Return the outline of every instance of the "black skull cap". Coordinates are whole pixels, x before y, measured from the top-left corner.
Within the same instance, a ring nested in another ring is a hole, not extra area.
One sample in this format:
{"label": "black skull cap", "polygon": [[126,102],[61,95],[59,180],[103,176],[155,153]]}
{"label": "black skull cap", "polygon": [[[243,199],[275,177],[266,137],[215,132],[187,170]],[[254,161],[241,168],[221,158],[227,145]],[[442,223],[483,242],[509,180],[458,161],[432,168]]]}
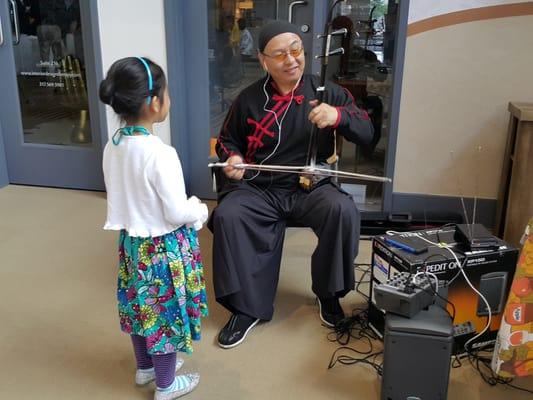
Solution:
{"label": "black skull cap", "polygon": [[262,28],[259,35],[258,44],[258,48],[260,52],[263,52],[266,46],[271,39],[280,34],[287,33],[293,33],[301,38],[299,30],[297,26],[293,24],[286,21],[278,21],[280,20],[269,23]]}

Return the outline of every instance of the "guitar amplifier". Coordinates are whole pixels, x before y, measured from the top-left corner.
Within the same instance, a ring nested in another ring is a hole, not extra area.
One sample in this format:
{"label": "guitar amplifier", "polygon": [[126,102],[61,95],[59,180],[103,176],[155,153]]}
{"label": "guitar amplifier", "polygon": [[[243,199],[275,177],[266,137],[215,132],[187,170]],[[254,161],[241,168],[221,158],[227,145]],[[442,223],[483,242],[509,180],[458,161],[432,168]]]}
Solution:
{"label": "guitar amplifier", "polygon": [[[495,339],[503,316],[503,311],[513,278],[519,251],[500,239],[492,237],[493,247],[473,251],[467,246],[457,241],[455,225],[448,227],[412,232],[406,232],[390,235],[374,236],[372,248],[372,263],[369,312],[369,325],[382,337],[384,333],[384,310],[377,303],[375,287],[388,281],[396,274],[406,273],[413,274],[423,271],[430,272],[436,276],[440,283],[439,293],[455,305],[455,316],[454,323],[461,334],[456,337],[457,349],[463,349],[465,342],[474,336],[484,328],[487,320],[488,310],[486,304],[467,284],[455,259],[448,250],[431,244],[419,239],[423,237],[434,243],[445,243],[456,250],[459,261],[472,284],[480,291],[488,302],[493,320],[488,330],[478,341],[490,341]],[[448,312],[453,313],[452,307],[448,304]]]}

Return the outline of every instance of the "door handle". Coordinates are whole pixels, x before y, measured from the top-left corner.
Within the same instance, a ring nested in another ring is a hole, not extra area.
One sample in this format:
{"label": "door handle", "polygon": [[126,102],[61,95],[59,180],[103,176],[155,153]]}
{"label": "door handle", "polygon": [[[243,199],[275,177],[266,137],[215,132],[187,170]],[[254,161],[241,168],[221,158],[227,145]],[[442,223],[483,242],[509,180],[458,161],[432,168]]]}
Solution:
{"label": "door handle", "polygon": [[307,5],[308,3],[307,1],[303,0],[299,0],[297,1],[291,1],[293,2],[289,3],[288,10],[288,20],[291,24],[292,22],[293,12],[293,8],[298,5]]}
{"label": "door handle", "polygon": [[3,30],[2,23],[2,22],[0,18],[0,46],[2,46],[4,42]]}
{"label": "door handle", "polygon": [[13,19],[14,31],[14,37],[13,44],[17,46],[20,42],[20,33],[18,15],[18,11],[16,2],[14,0],[10,0],[11,6],[11,11]]}

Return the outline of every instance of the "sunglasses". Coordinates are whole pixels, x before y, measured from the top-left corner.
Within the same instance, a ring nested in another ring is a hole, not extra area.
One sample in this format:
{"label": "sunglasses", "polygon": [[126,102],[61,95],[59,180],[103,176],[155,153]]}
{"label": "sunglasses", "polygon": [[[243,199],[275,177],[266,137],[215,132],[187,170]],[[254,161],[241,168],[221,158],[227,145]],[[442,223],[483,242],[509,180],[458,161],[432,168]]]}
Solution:
{"label": "sunglasses", "polygon": [[282,52],[278,52],[274,54],[270,55],[265,53],[262,54],[264,55],[275,60],[279,62],[285,62],[290,54],[293,58],[296,58],[300,56],[304,50],[302,46],[298,46],[300,47],[290,49]]}

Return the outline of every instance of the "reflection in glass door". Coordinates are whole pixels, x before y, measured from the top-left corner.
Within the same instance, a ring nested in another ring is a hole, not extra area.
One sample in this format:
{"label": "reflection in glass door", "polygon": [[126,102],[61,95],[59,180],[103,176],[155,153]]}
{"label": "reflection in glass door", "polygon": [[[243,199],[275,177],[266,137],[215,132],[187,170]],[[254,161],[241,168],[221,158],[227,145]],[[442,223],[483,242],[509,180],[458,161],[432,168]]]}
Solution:
{"label": "reflection in glass door", "polygon": [[[347,141],[343,142],[339,165],[341,170],[371,175],[384,176],[390,137],[390,125],[393,82],[393,61],[399,12],[399,2],[392,0],[348,0],[342,6],[333,22],[334,28],[348,28],[348,34],[342,43],[346,53],[338,60],[336,68],[332,68],[331,79],[350,91],[359,107],[367,110],[374,126],[375,135],[372,143],[368,146],[357,146]],[[375,182],[362,182],[357,185],[350,181],[341,181],[344,188],[354,194],[357,202],[367,211],[380,211],[383,206],[383,183]]]}
{"label": "reflection in glass door", "polygon": [[300,27],[302,39],[306,50],[306,72],[310,72],[313,61],[313,33],[314,1],[270,0],[239,1],[234,0],[208,0],[208,38],[210,117],[210,131],[212,142],[217,137],[227,112],[232,102],[243,89],[264,76],[264,72],[258,61],[257,54],[258,37],[262,26],[277,19],[289,20]]}
{"label": "reflection in glass door", "polygon": [[12,10],[15,61],[22,119],[24,143],[78,146],[90,146],[92,142],[89,117],[79,0],[10,0],[14,6]]}
{"label": "reflection in glass door", "polygon": [[276,5],[274,1],[237,2],[233,1],[210,1],[208,12],[209,66],[210,116],[211,138],[217,137],[227,112],[232,102],[242,90],[263,76],[264,72],[258,61],[257,54],[257,42],[260,29],[263,24],[276,18]]}

